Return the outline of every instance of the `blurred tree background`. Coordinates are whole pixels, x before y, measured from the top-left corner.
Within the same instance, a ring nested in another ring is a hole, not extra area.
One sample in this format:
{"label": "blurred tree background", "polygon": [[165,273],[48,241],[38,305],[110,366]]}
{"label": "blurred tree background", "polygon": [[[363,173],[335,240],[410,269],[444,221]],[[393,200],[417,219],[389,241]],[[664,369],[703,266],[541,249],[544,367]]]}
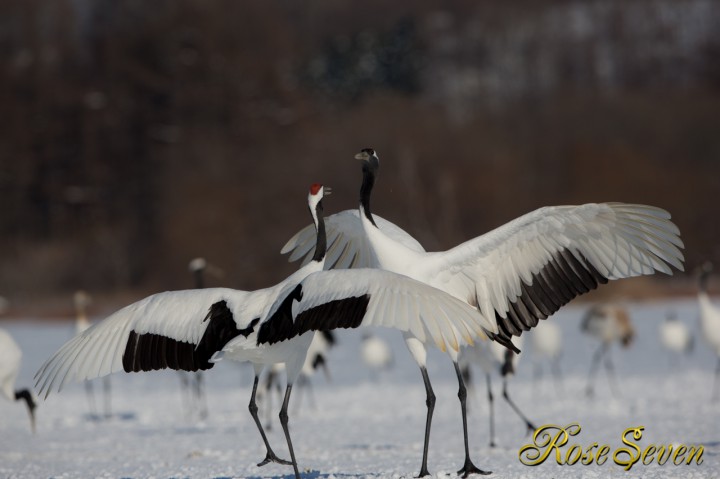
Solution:
{"label": "blurred tree background", "polygon": [[310,221],[305,202],[308,186],[315,181],[332,186],[335,194],[326,201],[326,213],[356,207],[361,174],[353,155],[363,147],[376,147],[383,163],[373,202],[375,212],[409,230],[429,249],[444,249],[543,205],[606,201],[642,202],[668,208],[684,234],[688,271],[706,259],[720,261],[719,207],[715,195],[720,193],[720,3],[716,0],[556,0],[503,2],[470,0],[401,2],[320,0],[304,2],[269,1],[7,0],[0,3],[0,106],[0,294],[27,306],[83,288],[96,292],[154,291],[190,287],[187,261],[201,255],[227,272],[212,284],[248,289],[272,285],[294,269],[278,251],[289,237]]}

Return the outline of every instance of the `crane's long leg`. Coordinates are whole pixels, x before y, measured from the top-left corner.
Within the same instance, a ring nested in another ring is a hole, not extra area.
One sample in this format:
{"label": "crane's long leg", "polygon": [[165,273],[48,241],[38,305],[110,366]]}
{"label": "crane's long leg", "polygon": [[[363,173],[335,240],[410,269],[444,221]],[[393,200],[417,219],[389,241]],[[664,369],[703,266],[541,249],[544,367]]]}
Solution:
{"label": "crane's long leg", "polygon": [[467,478],[471,473],[486,474],[490,474],[490,472],[481,470],[472,463],[469,452],[466,403],[467,393],[462,374],[457,362],[453,362],[459,385],[458,397],[460,401],[462,417],[464,440],[464,444],[465,458],[463,467],[456,472],[462,475],[463,478]]}
{"label": "crane's long leg", "polygon": [[605,354],[605,366],[608,380],[611,391],[616,399],[621,399],[622,397],[617,381],[617,377],[615,374],[614,366],[610,354]]}
{"label": "crane's long leg", "polygon": [[106,419],[110,418],[112,414],[111,405],[111,381],[109,376],[105,376],[103,381],[104,391],[104,413]]}
{"label": "crane's long leg", "polygon": [[418,477],[423,477],[429,475],[427,465],[429,442],[432,417],[436,400],[436,398],[431,385],[427,371],[425,367],[421,365],[420,369],[423,379],[426,391],[426,401],[427,411],[423,455],[421,467]]}
{"label": "crane's long leg", "polygon": [[507,388],[507,377],[503,377],[503,396],[505,400],[522,420],[524,421],[528,429],[528,433],[534,431],[536,428],[527,418],[512,400],[509,396]]}
{"label": "crane's long leg", "polygon": [[492,447],[496,447],[495,439],[494,422],[494,413],[493,404],[494,398],[492,392],[491,379],[490,374],[486,374],[486,382],[488,395],[489,413],[490,440],[489,444],[491,448]]}
{"label": "crane's long leg", "polygon": [[292,462],[281,459],[275,454],[271,447],[258,417],[258,408],[256,402],[256,395],[259,378],[260,377],[256,374],[254,379],[253,388],[249,405],[249,410],[265,444],[266,448],[266,456],[264,460],[257,464],[260,467],[269,463],[270,462],[275,462],[280,464],[289,465],[293,464]]}
{"label": "crane's long leg", "polygon": [[88,403],[90,411],[90,417],[93,419],[99,419],[99,414],[97,413],[95,401],[94,390],[93,383],[89,380],[85,380],[84,384]]}
{"label": "crane's long leg", "polygon": [[552,359],[551,366],[551,370],[553,374],[555,381],[555,389],[557,394],[561,394],[563,391],[563,383],[561,371],[560,366],[560,356],[559,356]]}
{"label": "crane's long leg", "polygon": [[288,420],[289,420],[287,411],[292,388],[292,383],[288,383],[282,407],[279,415],[281,424],[286,438],[296,479],[300,479],[300,476],[288,427]]}
{"label": "crane's long leg", "polygon": [[607,344],[604,343],[603,342],[593,356],[588,376],[588,383],[586,389],[586,397],[593,397],[594,393],[594,386],[593,382],[596,374],[599,362],[607,349]]}
{"label": "crane's long leg", "polygon": [[199,411],[199,415],[200,419],[206,419],[208,415],[208,410],[207,399],[205,391],[204,381],[204,377],[201,371],[194,372],[194,379],[193,383],[194,391],[197,401]]}

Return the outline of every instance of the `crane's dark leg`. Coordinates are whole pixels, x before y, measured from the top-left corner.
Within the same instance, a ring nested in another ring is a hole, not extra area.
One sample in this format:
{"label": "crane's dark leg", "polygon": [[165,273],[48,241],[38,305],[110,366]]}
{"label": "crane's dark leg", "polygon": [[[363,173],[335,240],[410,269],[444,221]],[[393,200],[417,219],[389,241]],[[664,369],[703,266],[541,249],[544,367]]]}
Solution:
{"label": "crane's dark leg", "polygon": [[524,421],[528,429],[528,432],[533,432],[536,428],[527,418],[514,403],[509,396],[507,389],[507,377],[503,377],[503,396],[505,400],[522,420]]}
{"label": "crane's dark leg", "polygon": [[590,398],[594,396],[594,379],[597,372],[597,368],[602,357],[607,349],[607,344],[604,343],[603,342],[593,356],[588,376],[588,383],[586,389],[586,396]]}
{"label": "crane's dark leg", "polygon": [[258,417],[258,408],[256,402],[256,394],[259,378],[260,377],[256,375],[254,379],[253,388],[249,406],[249,410],[254,420],[266,447],[266,456],[264,460],[257,464],[259,468],[271,462],[287,465],[291,465],[291,462],[281,459],[275,454],[271,447]]}
{"label": "crane's dark leg", "polygon": [[486,382],[488,394],[489,414],[490,437],[490,441],[489,443],[490,447],[496,447],[495,439],[494,422],[494,413],[493,404],[494,398],[492,392],[491,379],[490,374],[486,374]]}
{"label": "crane's dark leg", "polygon": [[457,362],[453,362],[459,385],[458,397],[460,401],[461,407],[462,418],[464,438],[464,444],[465,458],[463,467],[456,472],[462,475],[463,478],[467,478],[471,474],[475,473],[480,474],[490,474],[490,472],[481,470],[474,465],[470,459],[468,439],[467,416],[466,402],[467,392],[464,382],[462,373]]}
{"label": "crane's dark leg", "polygon": [[300,479],[300,476],[289,431],[288,424],[288,420],[289,420],[287,411],[292,388],[292,384],[288,384],[286,390],[285,396],[279,416],[280,420],[286,439],[291,458],[291,460],[295,473],[296,479]]}
{"label": "crane's dark leg", "polygon": [[429,442],[432,417],[436,400],[429,378],[426,368],[422,365],[420,369],[423,379],[426,391],[426,401],[427,411],[423,455],[421,467],[418,477],[423,477],[429,475],[427,465]]}
{"label": "crane's dark leg", "polygon": [[37,405],[33,399],[32,395],[28,389],[21,390],[15,391],[15,400],[24,400],[26,404],[30,418],[32,432],[35,433],[35,410]]}
{"label": "crane's dark leg", "polygon": [[608,381],[611,391],[616,399],[621,399],[622,397],[615,373],[614,366],[610,354],[605,354],[605,365]]}

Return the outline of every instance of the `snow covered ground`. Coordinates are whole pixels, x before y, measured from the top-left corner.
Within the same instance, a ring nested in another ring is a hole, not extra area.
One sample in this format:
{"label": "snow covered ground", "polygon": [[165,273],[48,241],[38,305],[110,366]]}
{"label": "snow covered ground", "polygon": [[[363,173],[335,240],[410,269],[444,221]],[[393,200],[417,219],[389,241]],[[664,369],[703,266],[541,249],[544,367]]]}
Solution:
{"label": "snow covered ground", "polygon": [[[533,353],[527,341],[518,373],[509,386],[516,402],[537,425],[579,423],[583,431],[569,442],[586,448],[595,442],[609,445],[612,451],[623,446],[620,435],[629,427],[645,427],[638,446],[677,444],[704,446],[703,462],[699,465],[635,465],[628,473],[610,459],[604,464],[557,466],[553,456],[541,465],[530,467],[519,462],[518,449],[532,441],[521,422],[500,398],[500,380],[495,381],[498,448],[489,448],[485,382],[476,369],[469,405],[471,453],[476,466],[493,471],[493,478],[623,477],[666,478],[720,477],[720,402],[710,403],[715,357],[700,340],[689,357],[674,357],[660,346],[657,328],[669,310],[674,310],[698,337],[696,302],[689,301],[631,304],[630,312],[638,332],[635,344],[629,350],[612,349],[624,398],[613,398],[603,371],[598,375],[595,399],[587,400],[584,395],[587,371],[597,343],[579,333],[579,319],[587,305],[579,304],[563,309],[551,319],[562,327],[565,347],[562,364],[564,376],[563,394],[557,394],[547,371],[540,382],[533,381]],[[204,421],[188,418],[183,410],[178,375],[172,372],[112,375],[113,415],[109,420],[91,420],[83,386],[76,383],[39,404],[36,435],[31,434],[23,404],[0,401],[0,478],[169,478],[292,477],[292,467],[272,464],[259,469],[255,464],[264,457],[264,447],[247,410],[252,374],[248,364],[221,363],[206,374],[211,415]],[[392,478],[417,476],[420,465],[426,402],[421,378],[398,333],[388,330],[376,331],[395,346],[395,368],[374,380],[359,358],[360,332],[343,332],[330,356],[331,381],[316,375],[312,396],[295,389],[290,411],[290,423],[298,462],[304,478]],[[430,448],[429,469],[434,475],[454,477],[463,460],[461,426],[455,377],[450,360],[435,350],[429,357],[429,371],[437,397]],[[25,353],[17,387],[30,385],[34,374],[43,361],[73,334],[74,325],[15,319],[0,324],[13,335]],[[277,417],[278,398],[273,396],[270,440],[279,456],[289,456]]]}

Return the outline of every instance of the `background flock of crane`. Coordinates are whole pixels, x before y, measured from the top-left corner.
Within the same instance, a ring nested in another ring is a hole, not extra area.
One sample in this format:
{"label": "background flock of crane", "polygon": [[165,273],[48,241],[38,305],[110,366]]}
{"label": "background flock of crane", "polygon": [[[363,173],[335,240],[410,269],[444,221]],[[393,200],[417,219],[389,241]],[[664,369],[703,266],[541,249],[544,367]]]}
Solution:
{"label": "background flock of crane", "polygon": [[[356,158],[364,160],[360,210],[341,213],[328,217],[327,260],[322,201],[330,189],[313,184],[307,199],[316,226],[302,231],[287,243],[293,261],[305,257],[305,267],[276,287],[258,320],[252,312],[245,323],[229,289],[205,288],[204,271],[220,271],[198,257],[188,265],[195,282],[195,292],[163,293],[129,306],[91,329],[87,314],[90,296],[80,291],[73,297],[77,312],[76,329],[78,335],[45,363],[36,376],[36,387],[44,396],[67,381],[105,376],[102,412],[96,404],[90,381],[85,384],[91,419],[112,419],[111,386],[106,375],[119,369],[142,371],[167,368],[180,369],[184,415],[187,421],[206,421],[211,412],[203,371],[223,356],[256,364],[250,411],[265,444],[267,454],[261,464],[293,465],[296,478],[301,476],[296,459],[288,428],[289,393],[295,380],[312,405],[315,401],[311,386],[314,372],[322,367],[328,379],[343,372],[332,367],[336,328],[353,328],[371,323],[405,331],[404,338],[425,382],[428,408],[420,476],[428,475],[428,448],[435,395],[429,381],[423,342],[433,342],[450,354],[459,381],[465,453],[461,476],[490,473],[474,465],[469,456],[477,455],[476,447],[468,446],[468,429],[465,416],[465,383],[471,382],[474,366],[479,365],[487,383],[489,446],[497,446],[492,376],[502,379],[502,397],[531,433],[537,425],[532,416],[532,405],[514,401],[509,392],[509,379],[522,367],[514,347],[522,347],[523,336],[502,338],[503,332],[520,324],[505,320],[494,298],[497,325],[480,315],[475,320],[455,306],[450,296],[394,273],[366,269],[317,273],[312,271],[351,266],[372,266],[393,270],[392,262],[403,250],[399,249],[386,259],[378,248],[370,255],[352,234],[361,230],[343,229],[343,219],[382,231],[416,252],[423,249],[393,225],[370,215],[369,198],[379,163],[373,150],[363,150]],[[568,240],[571,249],[576,241],[584,263],[578,262],[572,269],[580,279],[582,263],[599,281],[652,273],[655,269],[670,272],[665,262],[681,268],[680,243],[673,225],[651,210],[639,209],[638,229],[647,225],[648,230],[632,229],[636,243],[628,242],[621,229],[613,241],[629,245],[626,259],[615,259],[608,265],[597,246],[583,244],[583,238],[595,225],[573,211],[545,209],[513,222],[511,237],[539,248],[516,258],[513,273],[524,281],[521,286],[543,285],[545,293],[506,286],[508,298],[530,298],[514,312],[528,325],[530,344],[537,375],[543,362],[551,367],[556,395],[568,395],[562,379],[563,335],[555,320],[541,321],[569,300],[595,286],[579,290],[553,303],[551,291],[572,291],[573,281],[567,275],[543,273],[549,259],[535,267],[529,254],[559,251],[552,241],[568,227],[554,225],[534,239],[525,232],[555,215],[558,221],[585,221],[579,240]],[[622,402],[622,379],[616,376],[611,353],[612,342],[630,348],[636,335],[631,317],[623,304],[603,303],[588,308],[582,315],[581,330],[599,342],[596,352],[590,355],[585,393],[576,400],[590,400],[595,394],[595,376],[603,363],[613,397]],[[711,267],[706,265],[698,272],[700,331],[693,332],[670,311],[665,321],[657,320],[658,338],[673,355],[691,352],[695,334],[703,337],[719,358],[708,400],[717,398],[717,380],[720,373],[720,313],[706,295]],[[20,368],[20,350],[7,333],[0,334],[0,378],[5,397],[26,402],[34,432],[37,401],[29,390],[15,387]],[[394,363],[395,352],[375,333],[364,331],[359,354],[376,383]],[[281,407],[280,419],[290,452],[290,462],[274,452],[264,432],[272,427],[271,404],[279,373],[286,364],[288,386]],[[291,322],[312,324],[325,334],[280,331],[276,317],[288,301]],[[427,323],[427,317],[444,309],[451,329]],[[479,341],[476,346],[458,350],[457,340],[471,345],[486,335],[498,341]],[[408,310],[397,298],[417,294]],[[267,414],[261,422],[256,406],[256,396]],[[199,303],[199,311],[211,311],[198,317],[188,312]],[[549,261],[567,266],[574,263],[551,256]],[[207,356],[202,356],[206,344],[217,343]],[[491,248],[507,249],[506,238]],[[618,214],[637,207],[618,205]],[[472,309],[485,307],[479,295]],[[265,363],[273,366],[261,381]],[[358,317],[353,323],[338,316]],[[436,302],[442,309],[427,309]],[[604,230],[597,234],[602,245]],[[246,337],[258,343],[247,344]],[[189,351],[181,343],[192,345]]]}

